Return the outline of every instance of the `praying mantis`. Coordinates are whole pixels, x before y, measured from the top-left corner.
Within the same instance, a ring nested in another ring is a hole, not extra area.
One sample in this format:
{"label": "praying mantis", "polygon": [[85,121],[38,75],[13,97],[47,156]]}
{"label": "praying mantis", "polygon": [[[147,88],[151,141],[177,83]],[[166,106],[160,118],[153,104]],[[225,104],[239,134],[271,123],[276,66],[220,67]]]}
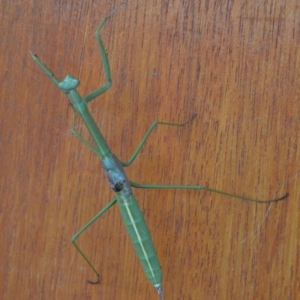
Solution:
{"label": "praying mantis", "polygon": [[61,81],[52,72],[38,57],[30,52],[33,60],[41,69],[63,93],[67,94],[75,111],[82,119],[88,131],[92,138],[94,145],[92,145],[86,140],[73,128],[73,134],[96,154],[100,158],[103,171],[108,181],[110,188],[114,191],[115,195],[113,199],[73,236],[71,240],[74,246],[96,275],[97,281],[87,281],[92,284],[100,283],[100,277],[99,273],[94,266],[80,248],[76,242],[77,238],[92,224],[117,202],[127,230],[146,275],[156,290],[160,300],[164,299],[162,284],[162,273],[158,257],[147,226],[141,211],[132,192],[131,188],[158,189],[181,189],[204,190],[258,203],[266,203],[273,202],[285,199],[288,195],[288,193],[281,197],[270,200],[259,200],[245,197],[203,186],[170,185],[154,184],[140,184],[129,180],[126,175],[124,169],[132,164],[151,133],[158,125],[183,127],[193,120],[196,114],[193,114],[189,121],[182,123],[173,123],[157,121],[151,125],[140,143],[130,158],[127,162],[123,162],[116,157],[111,151],[105,139],[89,111],[87,104],[108,90],[111,86],[112,82],[109,61],[100,35],[100,31],[107,21],[113,14],[120,5],[101,21],[95,33],[106,79],[106,83],[83,98],[77,90],[79,84],[79,80],[69,74]]}

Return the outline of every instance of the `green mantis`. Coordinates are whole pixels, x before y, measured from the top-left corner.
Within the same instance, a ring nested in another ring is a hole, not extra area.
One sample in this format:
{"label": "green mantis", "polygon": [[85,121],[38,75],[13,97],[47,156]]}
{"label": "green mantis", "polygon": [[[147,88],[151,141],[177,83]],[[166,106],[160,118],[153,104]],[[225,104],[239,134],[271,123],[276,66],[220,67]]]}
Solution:
{"label": "green mantis", "polygon": [[99,273],[77,244],[76,240],[86,229],[115,204],[118,203],[120,211],[129,235],[132,241],[133,245],[147,277],[157,291],[160,299],[164,300],[162,285],[162,273],[159,261],[148,229],[140,209],[132,192],[132,188],[182,189],[205,190],[237,198],[260,203],[267,203],[282,200],[286,198],[288,194],[272,200],[263,201],[232,194],[218,190],[203,186],[166,185],[156,184],[140,184],[130,181],[125,174],[124,168],[129,166],[133,163],[142,147],[153,130],[157,125],[174,126],[184,126],[192,121],[196,114],[193,115],[190,120],[182,124],[163,122],[154,122],[150,127],[129,160],[125,162],[120,161],[111,151],[88,109],[87,104],[94,99],[105,92],[110,88],[112,83],[109,63],[107,55],[100,35],[100,31],[107,21],[117,8],[101,21],[96,31],[96,37],[100,51],[103,66],[106,78],[106,83],[91,93],[84,97],[78,93],[77,88],[79,84],[79,80],[68,74],[61,82],[41,61],[37,56],[31,53],[33,59],[43,71],[61,91],[68,95],[74,110],[81,117],[89,132],[93,140],[94,144],[93,146],[73,129],[73,133],[77,137],[95,153],[99,156],[104,173],[108,181],[110,188],[114,191],[115,195],[113,199],[71,238],[72,243],[97,276],[97,281],[87,281],[92,284],[99,283],[100,279]]}

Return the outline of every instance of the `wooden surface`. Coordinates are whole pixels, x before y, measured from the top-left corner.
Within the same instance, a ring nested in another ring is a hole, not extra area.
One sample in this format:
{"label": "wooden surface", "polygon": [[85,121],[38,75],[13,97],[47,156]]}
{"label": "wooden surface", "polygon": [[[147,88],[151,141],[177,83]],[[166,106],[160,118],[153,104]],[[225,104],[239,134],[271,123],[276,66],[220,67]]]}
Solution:
{"label": "wooden surface", "polygon": [[[273,204],[256,204],[202,191],[139,190],[135,193],[150,229],[164,273],[163,282],[166,300],[182,299],[299,299],[299,233],[300,151],[299,147],[300,111],[300,14],[298,1],[197,1],[185,0],[163,1],[143,1],[129,0],[109,21],[101,33],[109,56],[114,86],[89,106],[114,153],[123,160],[128,159],[152,122],[158,120],[181,122],[188,120],[195,111],[199,113],[192,123],[183,128],[157,128],[128,172],[129,179],[143,183],[200,184],[251,197],[269,199],[290,192],[288,200]],[[103,177],[98,157],[71,134],[74,113],[66,98],[31,60],[28,50],[34,51],[60,79],[69,73],[81,79],[80,92],[85,95],[105,81],[94,33],[97,25],[119,2],[109,1],[1,1],[0,56],[1,71],[0,142],[1,191],[0,212],[1,238],[0,293],[2,299],[158,299],[155,291],[145,276],[124,228],[117,206],[110,210],[81,237],[79,243],[101,273],[103,283],[94,286],[86,284],[87,279],[95,279],[94,275],[71,244],[70,237],[114,196]],[[78,128],[86,134],[80,122]]]}

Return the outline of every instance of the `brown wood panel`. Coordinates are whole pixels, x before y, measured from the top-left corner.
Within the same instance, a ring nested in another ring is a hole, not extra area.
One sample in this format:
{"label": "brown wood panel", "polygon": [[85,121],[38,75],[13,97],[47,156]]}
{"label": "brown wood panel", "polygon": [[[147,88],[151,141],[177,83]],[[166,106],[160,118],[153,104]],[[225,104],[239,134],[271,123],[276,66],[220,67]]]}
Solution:
{"label": "brown wood panel", "polygon": [[[299,292],[299,190],[300,66],[300,17],[298,1],[219,1],[176,0],[172,1],[145,1],[129,0],[107,23],[101,34],[109,56],[114,86],[90,105],[91,111],[113,151],[123,160],[128,159],[154,119],[181,123],[198,111],[194,122],[183,128],[157,128],[128,172],[130,179],[143,183],[202,184],[251,197],[269,199],[290,192],[288,200],[270,205],[249,203],[202,191],[137,190],[136,194],[153,237],[164,274],[165,299],[296,299]],[[79,243],[101,273],[103,283],[94,286],[86,284],[87,279],[94,280],[94,275],[71,244],[70,237],[114,196],[103,177],[98,158],[71,134],[74,115],[65,95],[61,93],[31,60],[28,50],[34,51],[60,79],[69,73],[81,79],[80,92],[85,95],[105,81],[94,33],[99,21],[120,2],[110,1],[1,1],[0,52],[0,109],[0,158],[1,178],[0,223],[1,227],[0,290],[3,299],[157,299],[156,292],[146,278],[126,233],[117,206],[108,212],[80,238]],[[82,123],[78,123],[78,129],[85,133]]]}

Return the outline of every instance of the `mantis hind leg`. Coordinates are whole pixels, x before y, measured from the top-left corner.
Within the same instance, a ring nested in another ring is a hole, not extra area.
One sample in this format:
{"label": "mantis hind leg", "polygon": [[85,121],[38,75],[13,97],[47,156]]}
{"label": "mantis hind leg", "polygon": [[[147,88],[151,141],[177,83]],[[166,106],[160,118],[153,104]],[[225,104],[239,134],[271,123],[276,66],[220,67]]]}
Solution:
{"label": "mantis hind leg", "polygon": [[87,282],[91,284],[98,284],[100,281],[100,276],[96,269],[90,261],[79,247],[76,242],[75,242],[78,237],[90,226],[103,214],[117,202],[117,199],[115,198],[112,200],[101,210],[86,224],[71,238],[71,240],[74,246],[80,254],[92,269],[96,275],[97,276],[97,280],[96,281],[92,281],[88,280]]}
{"label": "mantis hind leg", "polygon": [[244,200],[252,202],[261,203],[266,203],[275,202],[286,199],[288,197],[288,193],[280,197],[279,197],[272,199],[265,200],[255,199],[234,194],[215,189],[204,186],[200,186],[178,185],[172,185],[152,184],[140,184],[130,181],[130,185],[135,188],[154,189],[187,189],[200,190],[204,190],[220,194],[227,196]]}
{"label": "mantis hind leg", "polygon": [[156,121],[151,124],[153,125],[150,126],[142,140],[139,144],[130,158],[127,162],[122,162],[123,167],[127,167],[133,163],[141,149],[144,145],[150,135],[156,126],[160,125],[179,126],[184,126],[190,123],[194,119],[197,114],[198,113],[194,113],[190,119],[187,122],[183,123],[173,123]]}

